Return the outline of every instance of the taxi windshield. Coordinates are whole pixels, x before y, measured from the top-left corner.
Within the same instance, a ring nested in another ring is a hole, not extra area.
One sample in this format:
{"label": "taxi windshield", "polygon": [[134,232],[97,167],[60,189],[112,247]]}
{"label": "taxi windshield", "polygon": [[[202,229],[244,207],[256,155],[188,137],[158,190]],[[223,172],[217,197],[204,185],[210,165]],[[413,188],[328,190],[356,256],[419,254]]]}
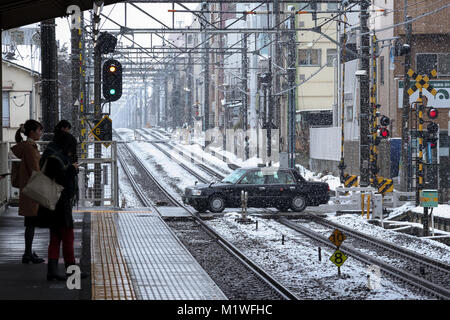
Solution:
{"label": "taxi windshield", "polygon": [[226,183],[231,183],[233,184],[237,182],[246,172],[246,170],[244,169],[236,169],[236,170],[231,173],[231,174],[224,178],[221,182]]}

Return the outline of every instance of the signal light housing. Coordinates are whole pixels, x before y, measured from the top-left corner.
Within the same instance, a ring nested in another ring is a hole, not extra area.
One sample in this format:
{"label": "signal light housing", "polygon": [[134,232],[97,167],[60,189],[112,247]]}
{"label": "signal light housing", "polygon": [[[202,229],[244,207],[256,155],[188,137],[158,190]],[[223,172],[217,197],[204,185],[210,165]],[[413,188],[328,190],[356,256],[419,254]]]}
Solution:
{"label": "signal light housing", "polygon": [[438,124],[434,123],[435,122],[430,122],[427,126],[427,130],[430,134],[434,134],[438,132],[439,128]]}
{"label": "signal light housing", "polygon": [[390,118],[385,116],[382,116],[380,119],[380,124],[383,126],[388,126],[390,123]]}
{"label": "signal light housing", "polygon": [[430,108],[429,110],[428,108],[427,114],[430,119],[436,119],[438,116],[438,110],[435,108]]}
{"label": "signal light housing", "polygon": [[383,127],[378,131],[380,132],[380,136],[385,139],[389,137],[390,135],[390,133],[388,129]]}
{"label": "signal light housing", "polygon": [[122,92],[122,66],[120,62],[114,59],[110,59],[104,62],[103,69],[103,77],[102,81],[103,95],[107,102],[111,102],[120,99]]}

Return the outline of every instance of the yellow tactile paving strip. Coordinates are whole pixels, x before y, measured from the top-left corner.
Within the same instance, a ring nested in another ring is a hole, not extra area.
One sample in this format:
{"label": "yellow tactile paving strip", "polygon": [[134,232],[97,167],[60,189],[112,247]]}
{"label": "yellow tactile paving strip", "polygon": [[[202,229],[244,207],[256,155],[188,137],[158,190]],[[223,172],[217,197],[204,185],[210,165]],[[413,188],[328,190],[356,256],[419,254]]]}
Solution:
{"label": "yellow tactile paving strip", "polygon": [[104,211],[95,212],[91,211],[91,264],[92,286],[92,300],[136,300],[136,295],[132,283],[127,265],[123,256],[121,250],[117,237],[116,227],[113,219],[116,213]]}

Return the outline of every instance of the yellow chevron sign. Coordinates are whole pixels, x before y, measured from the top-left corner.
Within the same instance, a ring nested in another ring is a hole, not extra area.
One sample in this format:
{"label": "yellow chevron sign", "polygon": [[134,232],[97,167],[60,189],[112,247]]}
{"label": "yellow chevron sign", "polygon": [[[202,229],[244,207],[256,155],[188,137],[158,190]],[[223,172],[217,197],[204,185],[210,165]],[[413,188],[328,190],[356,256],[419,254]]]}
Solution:
{"label": "yellow chevron sign", "polygon": [[345,174],[344,177],[344,186],[347,187],[354,187],[358,186],[358,176],[354,175]]}
{"label": "yellow chevron sign", "polygon": [[384,195],[389,192],[393,192],[394,188],[392,179],[386,179],[382,177],[377,177],[378,185],[378,192]]}

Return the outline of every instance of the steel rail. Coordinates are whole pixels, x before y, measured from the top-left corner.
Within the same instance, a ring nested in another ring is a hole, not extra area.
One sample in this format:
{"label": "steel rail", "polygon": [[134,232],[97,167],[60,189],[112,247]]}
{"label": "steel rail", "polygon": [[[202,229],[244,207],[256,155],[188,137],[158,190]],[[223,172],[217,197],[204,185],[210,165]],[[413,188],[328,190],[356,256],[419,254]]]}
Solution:
{"label": "steel rail", "polygon": [[363,233],[339,224],[317,217],[313,217],[313,220],[318,223],[331,227],[338,228],[348,234],[362,241],[368,242],[372,245],[379,247],[392,252],[403,257],[414,261],[418,263],[448,274],[450,277],[450,265],[422,255],[416,253],[408,249],[401,247],[389,242],[367,235]]}
{"label": "steel rail", "polygon": [[[172,144],[168,143],[170,144],[165,145],[171,148],[171,150],[174,150],[180,155],[187,160],[196,165],[201,169],[211,176],[215,177],[221,180],[225,177],[225,176],[218,173],[213,169],[209,167],[202,163],[197,162],[199,161],[204,162],[203,160],[196,159],[196,157],[189,156],[186,151],[181,150],[176,146]],[[144,134],[148,134],[154,137],[158,137],[155,135],[152,134],[154,133],[147,131],[146,130]]]}
{"label": "steel rail", "polygon": [[[196,214],[182,203],[174,196],[164,189],[163,187],[145,166],[143,164],[142,166],[145,172],[177,207],[184,208],[198,224],[226,250],[251,271],[263,282],[268,285],[284,299],[289,300],[298,300],[298,297],[280,283],[271,275],[260,267],[243,253],[208,225]],[[141,165],[142,163],[138,156],[127,146],[126,146],[132,155]],[[155,206],[151,205],[151,207],[157,211],[161,215],[160,210]],[[143,194],[139,192],[138,196]]]}
{"label": "steel rail", "polygon": [[[204,183],[208,183],[208,181],[203,177],[180,161],[174,157],[171,156],[167,151],[162,148],[155,142],[148,141],[150,143],[162,153],[170,159],[174,161],[181,167],[192,175],[201,182]],[[135,130],[138,134],[144,138],[145,138],[139,131]]]}
{"label": "steel rail", "polygon": [[[382,272],[409,284],[431,295],[445,300],[450,299],[450,291],[445,288],[392,266],[385,262],[363,253],[347,245],[341,244],[340,249],[349,255],[363,263],[371,265],[372,264],[379,266]],[[278,221],[282,224],[305,235],[326,246],[332,248],[336,248],[329,240],[329,239],[303,226],[294,223],[285,218],[279,218]]]}

